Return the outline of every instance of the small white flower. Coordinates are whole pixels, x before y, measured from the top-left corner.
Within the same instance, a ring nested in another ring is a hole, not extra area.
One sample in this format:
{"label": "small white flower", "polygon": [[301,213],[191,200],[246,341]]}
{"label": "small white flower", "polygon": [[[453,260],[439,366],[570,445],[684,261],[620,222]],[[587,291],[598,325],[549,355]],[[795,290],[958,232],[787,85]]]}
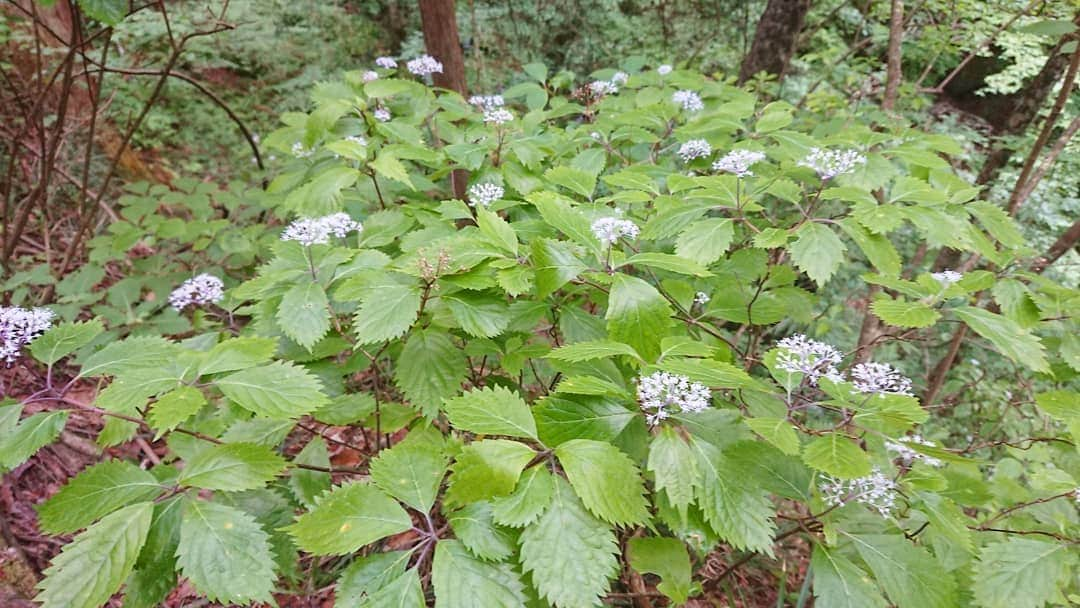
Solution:
{"label": "small white flower", "polygon": [[0,306],[0,358],[10,364],[20,356],[21,349],[50,328],[55,314],[51,309],[37,307],[29,309]]}
{"label": "small white flower", "polygon": [[932,273],[931,277],[940,283],[944,290],[963,279],[963,274],[952,270],[947,269],[940,272]]}
{"label": "small white flower", "polygon": [[473,185],[468,189],[469,203],[474,206],[480,206],[487,207],[492,203],[502,198],[505,192],[503,187],[493,183],[478,183]]}
{"label": "small white flower", "polygon": [[382,56],[375,59],[375,63],[378,67],[386,69],[392,69],[396,68],[398,64],[397,64],[396,60],[391,57],[386,56]]}
{"label": "small white flower", "polygon": [[601,141],[603,139],[603,135],[599,132],[597,131],[593,131],[589,134],[591,138],[597,141]]}
{"label": "small white flower", "polygon": [[695,159],[709,156],[712,152],[711,146],[705,139],[692,139],[682,144],[678,150],[678,154],[684,162],[689,162]]}
{"label": "small white flower", "polygon": [[668,64],[661,64],[657,69],[657,73],[663,76],[669,74],[673,71],[673,67]]}
{"label": "small white flower", "polygon": [[810,384],[816,386],[820,378],[824,377],[834,381],[842,381],[843,377],[836,367],[842,360],[842,355],[835,347],[825,343],[808,339],[805,335],[795,334],[777,342],[776,346],[781,350],[777,358],[777,367],[791,373],[799,373],[804,375]]}
{"label": "small white flower", "polygon": [[376,108],[373,112],[373,116],[377,121],[382,122],[389,122],[392,118],[391,112],[388,109],[380,107],[381,108]]}
{"label": "small white flower", "polygon": [[887,394],[912,395],[911,389],[912,383],[910,379],[902,375],[889,364],[872,362],[856,364],[850,371],[853,385],[856,392],[863,393],[875,393],[883,396]]}
{"label": "small white flower", "polygon": [[347,136],[344,140],[361,146],[367,146],[367,140],[362,136],[355,135],[351,136]]}
{"label": "small white flower", "polygon": [[912,443],[929,447],[937,447],[934,442],[923,439],[920,434],[902,437],[896,442],[886,441],[885,446],[888,451],[896,452],[898,457],[905,466],[910,466],[915,460],[921,460],[930,466],[934,467],[938,467],[943,464],[941,460],[930,456],[925,455],[905,445]]}
{"label": "small white flower", "polygon": [[699,412],[709,407],[711,400],[711,393],[707,387],[685,376],[658,371],[650,375],[638,378],[637,396],[641,408],[646,414],[646,419],[649,425],[654,426],[669,416],[673,408],[680,412],[687,413]]}
{"label": "small white flower", "polygon": [[443,64],[429,55],[425,54],[407,62],[407,68],[410,73],[420,76],[425,76],[443,72]]}
{"label": "small white flower", "polygon": [[197,306],[219,302],[224,296],[223,290],[224,286],[222,280],[210,274],[203,273],[185,281],[177,288],[170,293],[169,300],[170,305],[179,312],[188,306]]}
{"label": "small white flower", "polygon": [[616,217],[606,217],[595,220],[591,225],[591,229],[597,239],[606,244],[613,244],[619,241],[624,236],[632,239],[637,237],[639,233],[639,228],[634,222]]}
{"label": "small white flower", "polygon": [[883,517],[887,517],[895,505],[896,484],[882,473],[878,467],[874,467],[871,474],[864,477],[848,480],[837,479],[826,475],[819,488],[825,502],[831,506],[840,506],[853,501],[864,504],[874,509]]}
{"label": "small white flower", "polygon": [[490,108],[483,111],[483,119],[485,123],[492,124],[501,125],[506,123],[512,121],[514,117],[512,113],[504,108]]}
{"label": "small white flower", "polygon": [[306,158],[311,156],[315,153],[313,149],[308,149],[300,142],[296,142],[291,146],[291,151],[294,156],[298,158]]}
{"label": "small white flower", "polygon": [[505,101],[502,95],[474,95],[469,98],[468,103],[478,107],[483,110],[503,107],[505,105]]}
{"label": "small white flower", "polygon": [[621,71],[616,71],[612,76],[610,80],[612,84],[617,85],[622,85],[626,83],[629,79],[629,75],[625,72]]}
{"label": "small white flower", "polygon": [[859,165],[864,165],[867,161],[865,156],[856,150],[852,149],[830,150],[811,148],[809,154],[798,164],[813,169],[822,180],[829,180],[839,175],[851,172]]}
{"label": "small white flower", "polygon": [[707,293],[699,291],[695,295],[693,303],[700,306],[703,306],[709,302],[711,298]]}
{"label": "small white flower", "polygon": [[594,96],[600,97],[611,94],[614,94],[618,92],[618,86],[612,82],[607,81],[597,80],[589,84],[589,88]]}
{"label": "small white flower", "polygon": [[687,111],[694,112],[702,110],[704,107],[703,101],[698,93],[690,90],[678,90],[672,96],[672,101],[680,106]]}
{"label": "small white flower", "polygon": [[362,225],[348,216],[348,214],[341,212],[317,218],[301,218],[291,223],[283,232],[280,238],[285,241],[295,241],[306,247],[316,244],[327,244],[332,236],[343,238],[350,232],[362,230]]}
{"label": "small white flower", "polygon": [[363,73],[361,77],[362,82],[367,83],[378,79],[379,77],[378,73],[372,70],[368,70]]}
{"label": "small white flower", "polygon": [[713,163],[712,168],[715,171],[721,171],[731,173],[739,177],[748,177],[754,175],[750,167],[766,158],[765,154],[760,152],[747,150],[734,150]]}

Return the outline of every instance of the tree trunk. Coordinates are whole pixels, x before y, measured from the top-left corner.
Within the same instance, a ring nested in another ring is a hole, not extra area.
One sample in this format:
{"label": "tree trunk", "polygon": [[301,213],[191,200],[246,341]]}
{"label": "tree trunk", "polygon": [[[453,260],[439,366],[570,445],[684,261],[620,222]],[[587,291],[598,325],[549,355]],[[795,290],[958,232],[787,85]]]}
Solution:
{"label": "tree trunk", "polygon": [[762,71],[780,76],[784,74],[795,51],[803,25],[811,4],[811,0],[769,0],[767,5],[757,25],[750,52],[744,57],[739,74],[738,83],[744,83],[758,73]]}
{"label": "tree trunk", "polygon": [[466,96],[466,87],[463,51],[460,42],[456,19],[455,5],[454,0],[419,0],[423,34],[428,54],[443,63],[443,73],[434,75],[434,83],[437,86],[455,91]]}
{"label": "tree trunk", "polygon": [[904,35],[904,9],[903,0],[892,0],[891,8],[890,29],[887,58],[887,72],[886,85],[882,105],[883,109],[890,111],[894,110],[899,91],[899,86],[902,79],[901,66],[903,33]]}

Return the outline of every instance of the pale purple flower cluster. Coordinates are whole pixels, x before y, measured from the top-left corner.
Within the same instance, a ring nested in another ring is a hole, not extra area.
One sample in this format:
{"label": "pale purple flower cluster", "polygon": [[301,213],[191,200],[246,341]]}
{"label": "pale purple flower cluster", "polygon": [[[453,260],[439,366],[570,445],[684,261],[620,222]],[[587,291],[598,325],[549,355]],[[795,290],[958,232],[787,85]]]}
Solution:
{"label": "pale purple flower cluster", "polygon": [[915,461],[920,460],[933,467],[938,467],[943,464],[941,460],[930,456],[925,455],[904,444],[916,444],[931,447],[937,447],[934,442],[923,439],[919,434],[899,438],[897,442],[886,441],[885,446],[888,451],[896,452],[899,459],[906,466],[910,466]]}
{"label": "pale purple flower cluster", "polygon": [[218,303],[224,296],[224,285],[220,279],[212,275],[203,273],[185,281],[177,288],[170,293],[169,302],[172,307],[179,312],[188,306],[197,306]]}
{"label": "pale purple flower cluster", "polygon": [[661,64],[657,69],[657,73],[663,76],[669,74],[673,71],[673,67],[668,64]]}
{"label": "pale purple flower cluster", "polygon": [[28,309],[17,307],[8,307],[0,306],[0,358],[10,364],[20,356],[21,349],[50,328],[55,314],[50,309],[37,307]]}
{"label": "pale purple flower cluster", "polygon": [[678,90],[672,96],[672,101],[687,111],[694,112],[702,110],[704,106],[703,102],[700,96],[697,92],[689,90]]}
{"label": "pale purple flower cluster", "polygon": [[429,55],[424,54],[407,62],[407,68],[410,73],[420,76],[425,76],[443,72],[443,64]]}
{"label": "pale purple flower cluster", "polygon": [[944,290],[963,279],[963,274],[953,270],[947,269],[940,272],[931,273],[931,277],[940,283]]}
{"label": "pale purple flower cluster", "polygon": [[510,111],[500,107],[496,107],[492,108],[488,108],[483,111],[483,119],[485,123],[499,125],[512,121],[514,117]]}
{"label": "pale purple flower cluster", "polygon": [[597,97],[601,97],[606,95],[618,93],[618,87],[614,82],[599,80],[589,83],[589,88],[593,95]]}
{"label": "pale purple flower cluster", "polygon": [[799,373],[804,375],[809,383],[816,386],[820,378],[824,377],[837,382],[842,381],[843,377],[836,367],[842,361],[842,355],[834,346],[821,342],[809,339],[805,335],[795,334],[777,342],[777,347],[782,350],[777,355],[777,367],[791,373]]}
{"label": "pale purple flower cluster", "polygon": [[639,227],[632,221],[616,217],[605,217],[595,220],[591,225],[591,229],[597,239],[606,244],[613,244],[619,241],[624,236],[632,239],[637,237],[639,233]]}
{"label": "pale purple flower cluster", "polygon": [[492,203],[502,198],[505,193],[504,187],[494,183],[487,182],[474,184],[468,189],[469,203],[474,206],[480,206],[487,207]]}
{"label": "pale purple flower cluster", "polygon": [[712,168],[715,171],[721,171],[731,173],[739,177],[749,177],[754,175],[750,168],[754,164],[763,160],[766,158],[765,154],[760,152],[747,150],[734,150],[713,163]]}
{"label": "pale purple flower cluster", "polygon": [[816,148],[811,148],[809,154],[798,164],[813,169],[822,180],[829,180],[839,175],[851,172],[858,166],[867,163],[866,156],[854,149],[831,150]]}
{"label": "pale purple flower cluster", "polygon": [[638,378],[637,396],[640,406],[645,413],[648,424],[652,426],[669,417],[672,409],[685,413],[701,412],[711,404],[711,391],[701,383],[693,382],[685,376],[659,371],[649,375]]}
{"label": "pale purple flower cluster", "polygon": [[473,95],[468,99],[468,103],[478,107],[483,110],[487,110],[495,108],[500,108],[505,105],[505,101],[502,95]]}
{"label": "pale purple flower cluster", "polygon": [[378,73],[372,70],[368,70],[363,73],[361,77],[362,82],[367,83],[378,79],[379,77]]}
{"label": "pale purple flower cluster", "polygon": [[392,69],[397,68],[398,64],[394,58],[386,56],[382,56],[375,59],[375,63],[377,67],[388,69]]}
{"label": "pale purple flower cluster", "polygon": [[895,505],[897,486],[894,481],[883,474],[878,467],[874,467],[871,474],[867,476],[849,480],[838,479],[828,476],[819,487],[825,503],[831,506],[840,506],[854,501],[869,506],[875,510],[883,517],[888,517]]}
{"label": "pale purple flower cluster", "polygon": [[304,246],[328,243],[331,237],[344,238],[349,232],[360,231],[362,227],[361,223],[350,218],[348,214],[339,212],[334,214],[317,218],[301,218],[291,223],[281,234],[281,240],[288,241],[295,241]]}
{"label": "pale purple flower cluster", "polygon": [[620,71],[616,71],[612,76],[610,80],[611,83],[617,86],[625,85],[628,82],[629,76],[626,72]]}
{"label": "pale purple flower cluster", "polygon": [[861,393],[868,393],[881,395],[892,394],[911,396],[912,381],[888,364],[872,362],[858,364],[851,368],[850,373],[855,391]]}
{"label": "pale purple flower cluster", "polygon": [[390,111],[386,108],[378,107],[373,112],[373,116],[377,121],[382,122],[387,122],[391,120],[392,116]]}
{"label": "pale purple flower cluster", "polygon": [[678,154],[684,162],[689,162],[695,159],[709,156],[712,152],[711,145],[705,139],[692,139],[682,144],[678,150]]}

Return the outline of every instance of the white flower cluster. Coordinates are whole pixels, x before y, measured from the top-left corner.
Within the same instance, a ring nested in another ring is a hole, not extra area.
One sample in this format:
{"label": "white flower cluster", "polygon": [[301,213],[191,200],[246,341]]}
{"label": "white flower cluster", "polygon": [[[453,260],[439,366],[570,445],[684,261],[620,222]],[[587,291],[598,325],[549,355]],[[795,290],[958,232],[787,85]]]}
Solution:
{"label": "white flower cluster", "polygon": [[492,203],[502,198],[505,192],[504,188],[496,183],[478,183],[473,185],[468,189],[469,203],[474,206],[482,206],[487,207]]}
{"label": "white flower cluster", "polygon": [[281,240],[288,241],[295,241],[304,246],[328,243],[332,235],[343,239],[349,232],[362,230],[362,224],[352,219],[345,213],[341,212],[317,218],[301,218],[291,223],[281,234]]}
{"label": "white flower cluster", "polygon": [[178,312],[190,305],[195,306],[217,303],[223,298],[223,282],[218,278],[212,275],[203,273],[185,281],[176,289],[172,291],[169,297],[169,303]]}
{"label": "white flower cluster", "polygon": [[648,424],[652,426],[669,417],[672,408],[677,408],[678,412],[689,413],[699,412],[709,407],[711,400],[711,394],[708,388],[702,384],[691,381],[688,377],[664,372],[655,372],[651,375],[638,378],[637,394],[640,406],[645,413]]}
{"label": "white flower cluster", "polygon": [[409,72],[415,75],[424,76],[443,72],[443,64],[429,55],[424,54],[407,62],[406,66]]}
{"label": "white flower cluster", "polygon": [[363,73],[361,77],[362,82],[367,83],[378,79],[379,77],[378,73],[372,70],[368,70]]}
{"label": "white flower cluster", "polygon": [[375,59],[375,63],[377,67],[388,69],[392,69],[397,68],[398,64],[394,58],[386,56],[382,56]]}
{"label": "white flower cluster", "polygon": [[711,298],[707,293],[699,291],[695,295],[693,303],[700,306],[703,306],[709,302]]}
{"label": "white flower cluster", "polygon": [[805,376],[811,385],[816,385],[820,378],[824,377],[834,381],[842,381],[843,377],[836,367],[842,361],[842,354],[834,347],[825,343],[809,339],[805,335],[795,334],[777,342],[777,347],[782,349],[777,358],[777,366],[781,369],[793,373],[800,373]]}
{"label": "white flower cluster", "polygon": [[931,277],[940,283],[944,290],[963,279],[963,274],[953,270],[947,269],[940,272],[932,273]]}
{"label": "white flower cluster", "polygon": [[868,362],[858,364],[851,368],[850,373],[855,391],[861,393],[872,393],[880,395],[893,394],[912,396],[911,388],[912,384],[911,380],[900,373],[890,365],[885,363]]}
{"label": "white flower cluster", "polygon": [[367,146],[367,140],[363,136],[353,135],[345,137],[345,141],[346,141],[362,146]]}
{"label": "white flower cluster", "polygon": [[632,221],[616,217],[606,217],[595,220],[591,225],[591,229],[597,239],[606,244],[613,244],[619,241],[624,236],[632,239],[637,237],[639,233],[639,227]]}
{"label": "white flower cluster", "polygon": [[382,122],[386,122],[390,121],[392,117],[391,113],[388,109],[380,107],[381,108],[376,108],[373,112],[373,116],[377,121]]}
{"label": "white flower cluster", "polygon": [[314,150],[305,148],[302,142],[295,142],[291,148],[291,152],[295,157],[300,158],[306,158],[311,156],[314,154]]}
{"label": "white flower cluster", "polygon": [[672,96],[672,101],[681,106],[685,111],[695,112],[704,109],[704,105],[700,96],[697,92],[689,90],[678,90]]}
{"label": "white flower cluster", "polygon": [[483,119],[485,123],[499,125],[512,121],[514,117],[510,111],[504,108],[498,107],[486,108],[483,112]]}
{"label": "white flower cluster", "polygon": [[484,110],[503,107],[505,105],[505,101],[502,95],[473,95],[468,99],[468,103]]}
{"label": "white flower cluster", "polygon": [[668,64],[661,64],[657,69],[657,73],[663,76],[669,74],[673,71],[673,67]]}
{"label": "white flower cluster", "polygon": [[711,146],[705,139],[692,139],[682,144],[678,150],[678,154],[684,162],[689,162],[695,159],[709,156],[712,152]]}
{"label": "white flower cluster", "polygon": [[599,97],[610,94],[614,94],[618,92],[618,85],[610,81],[596,80],[589,84],[589,88],[594,96]]}
{"label": "white flower cluster", "polygon": [[626,84],[628,82],[629,76],[626,72],[620,71],[616,71],[612,76],[610,82],[615,85],[618,86]]}
{"label": "white flower cluster", "polygon": [[715,171],[721,171],[731,173],[741,178],[754,175],[750,168],[754,164],[763,160],[767,157],[761,152],[746,150],[734,150],[713,163],[712,168]]}
{"label": "white flower cluster", "polygon": [[865,164],[867,160],[865,156],[856,150],[852,149],[829,150],[817,148],[811,148],[809,154],[798,164],[813,169],[822,180],[828,180],[840,175],[853,171],[857,166]]}
{"label": "white flower cluster", "polygon": [[831,506],[840,506],[853,501],[864,504],[876,510],[883,517],[887,517],[890,513],[895,504],[896,484],[881,472],[879,468],[874,467],[873,472],[867,476],[849,480],[842,480],[826,476],[825,480],[819,487],[825,502]]}
{"label": "white flower cluster", "polygon": [[37,307],[29,309],[18,307],[8,307],[0,306],[0,358],[10,364],[20,355],[21,348],[49,329],[55,315],[50,309]]}
{"label": "white flower cluster", "polygon": [[896,452],[898,457],[905,466],[909,466],[918,459],[933,467],[938,467],[943,464],[941,460],[930,456],[925,455],[909,447],[904,444],[916,444],[931,447],[936,447],[935,443],[931,441],[923,439],[919,434],[899,438],[897,442],[886,441],[885,446],[888,451]]}

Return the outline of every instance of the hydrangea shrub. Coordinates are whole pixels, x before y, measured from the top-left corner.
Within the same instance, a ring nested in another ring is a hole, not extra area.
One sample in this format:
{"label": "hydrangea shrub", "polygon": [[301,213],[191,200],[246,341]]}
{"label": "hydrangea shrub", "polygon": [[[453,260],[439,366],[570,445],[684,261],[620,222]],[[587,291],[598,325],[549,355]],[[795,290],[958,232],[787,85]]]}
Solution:
{"label": "hydrangea shrub", "polygon": [[[44,312],[2,308],[3,356],[38,372],[44,382],[0,408],[0,466],[15,468],[61,433],[69,407],[105,414],[105,445],[146,433],[166,440],[171,457],[149,470],[115,459],[87,468],[38,509],[44,532],[75,535],[46,572],[38,599],[46,608],[93,608],[123,590],[125,606],[154,607],[183,578],[210,600],[244,606],[303,589],[300,560],[320,584],[334,584],[337,606],[594,606],[613,592],[627,593],[626,576],[646,575],[677,606],[715,583],[701,566],[717,547],[769,560],[787,538],[798,535],[812,548],[807,587],[820,607],[1036,607],[1077,602],[1080,408],[1076,391],[1078,291],[1028,270],[1033,256],[1017,226],[949,166],[957,145],[878,113],[813,115],[781,102],[766,104],[726,81],[667,66],[632,73],[605,71],[580,84],[529,65],[530,81],[468,100],[419,82],[442,68],[427,56],[399,64],[394,58],[314,88],[310,113],[290,113],[265,143],[289,159],[261,201],[259,262],[208,275],[199,267],[160,307],[191,322],[183,336],[103,326],[100,320],[56,323]],[[1024,397],[1004,403],[964,403],[964,386],[949,386],[955,398],[922,402],[927,378],[960,327],[964,348],[981,354],[987,373],[1016,378]],[[967,251],[970,267],[931,275],[922,261],[942,246]],[[880,338],[857,350],[863,312],[880,322]],[[857,300],[870,284],[877,293],[868,310],[821,316]],[[66,391],[82,381],[101,385],[92,405],[67,397]],[[331,461],[331,449],[345,443],[363,456],[349,467]],[[970,408],[970,426],[960,435],[944,421],[958,407]],[[54,365],[67,361],[77,370],[67,386],[54,381]],[[466,201],[453,198],[467,170]],[[55,406],[21,419],[23,410]]]}

